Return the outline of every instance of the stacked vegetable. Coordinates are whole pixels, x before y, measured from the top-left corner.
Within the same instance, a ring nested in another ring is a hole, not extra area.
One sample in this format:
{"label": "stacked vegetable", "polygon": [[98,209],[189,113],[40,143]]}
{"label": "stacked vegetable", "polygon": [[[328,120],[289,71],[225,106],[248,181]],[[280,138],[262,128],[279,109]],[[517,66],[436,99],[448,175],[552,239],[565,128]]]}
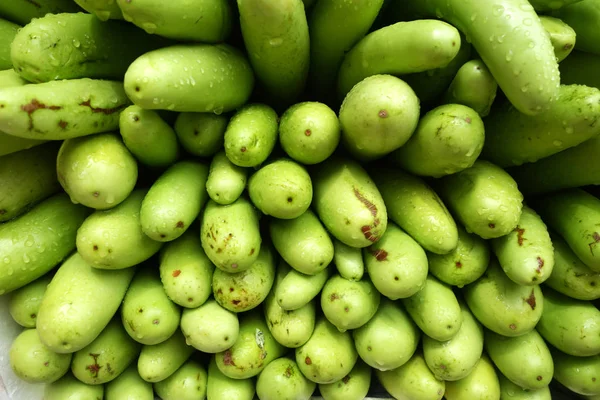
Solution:
{"label": "stacked vegetable", "polygon": [[363,399],[377,380],[396,399],[549,399],[551,383],[584,398],[600,397],[600,312],[593,302],[600,298],[600,185],[600,0],[505,0],[496,2],[457,0],[316,0],[236,0],[115,0],[13,0],[0,6],[0,129],[0,295],[9,296],[11,317],[25,329],[14,339],[9,356],[13,371],[26,382],[46,384],[44,399],[214,399],[307,399],[317,392],[325,399]]}

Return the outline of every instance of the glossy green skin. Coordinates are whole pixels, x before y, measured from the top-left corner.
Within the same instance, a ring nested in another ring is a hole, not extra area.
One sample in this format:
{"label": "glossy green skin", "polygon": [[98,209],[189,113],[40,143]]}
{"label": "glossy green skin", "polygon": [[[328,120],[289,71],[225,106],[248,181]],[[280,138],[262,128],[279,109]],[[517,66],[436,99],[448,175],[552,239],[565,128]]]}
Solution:
{"label": "glossy green skin", "polygon": [[560,19],[545,15],[539,16],[542,24],[550,36],[550,38],[558,62],[560,62],[566,58],[571,52],[574,49],[576,41],[576,33],[573,28]]}
{"label": "glossy green skin", "polygon": [[[496,97],[498,85],[494,78],[485,64],[480,59],[475,59],[467,62],[459,69],[447,90],[443,100],[443,104],[459,104],[467,106],[477,112],[480,117],[486,117],[489,113],[492,105]],[[477,87],[477,91],[472,89]]]}
{"label": "glossy green skin", "polygon": [[368,322],[376,313],[380,303],[381,295],[374,286],[367,278],[359,281],[349,281],[337,274],[330,277],[323,287],[321,294],[321,308],[325,317],[340,331],[353,330],[359,328]]}
{"label": "glossy green skin", "polygon": [[450,286],[443,283],[429,274],[423,287],[420,291],[409,297],[401,300],[410,316],[424,333],[435,340],[444,341],[452,339],[459,331],[462,324],[462,314],[460,306],[456,297]]}
{"label": "glossy green skin", "polygon": [[116,0],[125,20],[144,30],[148,34],[153,34],[181,41],[189,41],[207,43],[217,43],[222,42],[229,37],[233,21],[232,8],[226,0],[194,0],[183,7],[176,4],[166,3],[159,0],[145,0],[132,2],[125,0]]}
{"label": "glossy green skin", "polygon": [[475,318],[464,302],[460,302],[462,321],[461,327],[454,337],[447,341],[440,341],[433,339],[427,335],[423,335],[423,355],[428,366],[433,373],[438,379],[446,381],[454,381],[465,378],[475,367],[482,355],[484,344],[484,331],[481,325]]}
{"label": "glossy green skin", "polygon": [[101,333],[117,312],[119,308],[134,274],[135,268],[113,271],[106,271],[97,269],[86,263],[78,253],[73,253],[59,268],[48,287],[39,308],[36,327],[42,342],[52,350],[59,353],[73,353],[92,343]]}
{"label": "glossy green skin", "polygon": [[550,400],[552,399],[549,387],[546,387],[539,389],[532,390],[528,389],[524,389],[512,382],[501,373],[497,373],[500,386],[500,400]]}
{"label": "glossy green skin", "polygon": [[202,208],[208,199],[208,195],[205,188],[209,169],[208,165],[202,162],[193,160],[186,160],[178,162],[170,167],[153,183],[142,202],[140,212],[140,221],[143,232],[153,240],[164,242],[175,240],[183,234],[198,217]]}
{"label": "glossy green skin", "polygon": [[552,13],[553,16],[559,18],[571,27],[575,31],[576,37],[575,48],[578,50],[600,55],[600,46],[597,42],[597,32],[600,27],[600,2],[593,0],[587,0],[567,5]]}
{"label": "glossy green skin", "polygon": [[433,374],[428,368],[423,356],[420,352],[416,352],[411,359],[401,366],[392,370],[386,371],[374,370],[378,379],[387,392],[397,399],[424,400],[441,400],[445,392],[446,383],[435,378]]}
{"label": "glossy green skin", "polygon": [[222,149],[224,144],[224,136],[229,119],[227,116],[222,114],[218,115],[212,112],[183,112],[178,114],[174,124],[174,129],[181,146],[190,154],[201,157],[208,157],[212,156]]}
{"label": "glossy green skin", "polygon": [[118,19],[116,20],[124,19],[120,8],[116,0],[74,0],[78,5],[90,13],[95,15],[98,19],[102,21],[106,21],[110,19]]}
{"label": "glossy green skin", "polygon": [[154,389],[157,395],[163,400],[189,400],[204,399],[206,396],[208,375],[205,367],[199,363],[193,360],[189,360],[167,378],[153,384]]}
{"label": "glossy green skin", "polygon": [[229,160],[234,164],[241,167],[258,167],[266,160],[271,153],[277,141],[278,135],[278,119],[277,114],[269,105],[258,103],[252,103],[241,108],[231,117],[224,135],[224,142],[225,152]]}
{"label": "glossy green skin", "polygon": [[313,188],[313,200],[312,205],[322,223],[334,237],[349,246],[363,248],[371,245],[379,240],[386,230],[388,221],[386,205],[376,185],[366,171],[358,162],[343,156],[331,156],[311,172]]}
{"label": "glossy green skin", "polygon": [[27,139],[50,140],[59,140],[99,133],[113,131],[118,128],[119,112],[130,104],[121,82],[84,78],[46,82],[3,89],[0,93],[0,102],[4,107],[0,107],[0,130],[11,135]]}
{"label": "glossy green skin", "polygon": [[600,111],[600,89],[581,85],[560,85],[558,100],[554,101],[549,109],[533,117],[525,115],[505,103],[486,118],[486,139],[482,154],[484,158],[502,167],[519,165],[530,162],[534,162],[580,144],[599,135],[600,128],[596,122]]}
{"label": "glossy green skin", "polygon": [[409,9],[412,18],[440,17],[447,21],[464,33],[492,74],[510,102],[521,112],[528,115],[535,115],[547,108],[557,98],[560,80],[558,66],[550,39],[531,4],[526,0],[505,0],[487,3],[475,11],[471,3],[460,0],[411,0],[401,5]]}
{"label": "glossy green skin", "polygon": [[335,150],[340,142],[341,132],[340,124],[337,114],[324,103],[310,102],[297,103],[290,107],[282,114],[279,126],[279,141],[286,154],[296,161],[306,165],[317,164],[327,159]]}
{"label": "glossy green skin", "polygon": [[248,311],[260,305],[270,292],[275,279],[276,269],[276,251],[269,245],[262,245],[257,259],[250,268],[240,272],[231,273],[216,269],[213,275],[212,284],[212,289],[215,300],[224,308],[230,311],[238,313]]}
{"label": "glossy green skin", "polygon": [[579,357],[568,355],[550,347],[550,350],[555,364],[554,379],[576,394],[589,396],[600,395],[600,384],[597,378],[600,374],[600,355],[588,357]]}
{"label": "glossy green skin", "polygon": [[76,242],[78,251],[84,259],[96,268],[105,269],[122,269],[137,265],[148,259],[159,251],[163,243],[151,239],[143,233],[140,221],[140,210],[143,199],[148,189],[135,189],[125,200],[118,205],[108,210],[97,210],[85,220],[77,232]]}
{"label": "glossy green skin", "polygon": [[138,166],[136,160],[126,147],[118,133],[102,133],[98,134],[65,140],[62,144],[56,160],[56,169],[59,182],[72,201],[94,209],[101,210],[113,208],[125,200],[133,191],[138,178]]}
{"label": "glossy green skin", "polygon": [[[402,79],[411,86],[419,98],[424,109],[430,109],[439,105],[439,100],[444,94],[450,84],[461,66],[470,60],[472,51],[472,45],[466,39],[462,33],[460,47],[456,56],[444,67],[401,76]],[[387,12],[393,12],[394,10],[388,7]]]}
{"label": "glossy green skin", "polygon": [[188,359],[194,353],[195,349],[187,344],[184,335],[178,330],[167,339],[160,343],[153,345],[144,345],[141,350],[137,363],[138,371],[143,380],[154,383],[162,381],[166,379],[176,372]]}
{"label": "glossy green skin", "polygon": [[230,378],[237,379],[246,379],[256,376],[261,373],[270,362],[282,356],[286,353],[286,349],[276,341],[270,332],[264,317],[261,311],[257,310],[242,314],[240,321],[239,335],[237,341],[228,349],[215,355],[216,363],[219,370],[225,375]]}
{"label": "glossy green skin", "polygon": [[565,241],[555,233],[551,232],[551,238],[554,249],[554,256],[555,262],[553,271],[549,278],[545,281],[545,286],[549,287],[571,298],[581,300],[594,300],[600,298],[600,272],[595,272],[588,268],[573,252]]}
{"label": "glossy green skin", "polygon": [[[0,156],[11,154],[19,151],[29,149],[47,142],[47,140],[38,140],[22,138],[4,133],[0,131]],[[2,88],[0,81],[0,89]]]}
{"label": "glossy green skin", "polygon": [[420,112],[420,102],[414,91],[407,83],[392,75],[383,74],[369,76],[354,85],[346,95],[339,111],[339,118],[342,132],[341,139],[342,144],[352,155],[361,160],[371,160],[383,157],[404,145],[413,134],[418,124]]}
{"label": "glossy green skin", "polygon": [[484,354],[471,373],[461,380],[446,382],[446,390],[444,395],[446,400],[470,400],[474,399],[483,400],[500,400],[500,386],[497,374],[491,361],[488,356]]}
{"label": "glossy green skin", "polygon": [[10,296],[8,302],[8,309],[11,316],[15,322],[25,328],[36,328],[37,316],[42,299],[46,291],[47,286],[50,282],[53,276],[51,272],[16,290]]}
{"label": "glossy green skin", "polygon": [[125,330],[119,318],[113,318],[96,339],[86,347],[74,353],[71,365],[71,370],[75,377],[85,383],[90,384],[102,384],[111,381],[119,376],[130,365],[136,360],[141,350],[141,345],[130,337]]}
{"label": "glossy green skin", "polygon": [[236,379],[230,378],[223,374],[218,368],[214,357],[212,357],[208,367],[207,394],[207,400],[218,400],[222,399],[239,400],[253,400],[255,396],[255,384],[254,380],[250,378],[246,379]]}
{"label": "glossy green skin", "polygon": [[128,400],[154,400],[154,396],[152,384],[143,380],[138,373],[136,363],[133,363],[117,377],[108,383],[105,387],[105,400],[120,400],[124,398]]}
{"label": "glossy green skin", "polygon": [[[459,31],[453,26],[445,22],[433,19],[422,19],[417,21],[399,22],[379,29],[369,34],[356,43],[345,55],[340,67],[337,79],[338,94],[343,98],[356,84],[369,76],[380,74],[388,74],[399,75],[413,73],[444,67],[457,55],[461,42]],[[404,57],[393,57],[401,53]],[[416,35],[420,40],[412,40]]]}
{"label": "glossy green skin", "polygon": [[365,36],[371,27],[384,3],[384,0],[355,0],[340,3],[334,0],[318,1],[309,14],[308,19],[310,34],[310,60],[309,83],[311,89],[321,97],[326,98],[334,91],[337,74],[345,54],[361,39]]}
{"label": "glossy green skin", "polygon": [[206,183],[206,189],[209,196],[212,200],[218,204],[227,205],[233,203],[241,196],[246,187],[248,171],[246,168],[240,167],[232,163],[227,157],[223,150],[213,156],[210,165],[208,177]]}
{"label": "glossy green skin", "polygon": [[564,84],[577,84],[586,85],[592,87],[600,88],[600,80],[598,74],[596,74],[597,69],[600,65],[600,55],[574,50],[569,55],[566,59],[561,62],[559,66],[561,75],[561,82]]}
{"label": "glossy green skin", "polygon": [[438,254],[447,254],[458,246],[458,233],[457,226],[452,216],[435,191],[422,179],[398,169],[386,168],[379,168],[371,174],[382,195],[388,211],[389,218],[418,242],[424,250]]}
{"label": "glossy green skin", "polygon": [[583,0],[529,0],[531,4],[535,10],[540,12],[556,10],[569,5],[575,3],[582,1]]}
{"label": "glossy green skin", "polygon": [[313,188],[310,176],[303,166],[289,159],[284,158],[272,162],[262,167],[249,178],[248,185],[248,193],[253,204],[266,215],[281,219],[293,219],[299,217],[309,209],[313,196]]}
{"label": "glossy green skin", "polygon": [[122,80],[129,65],[138,57],[167,43],[150,37],[132,25],[116,21],[102,21],[93,14],[81,13],[63,13],[61,14],[52,14],[33,20],[20,30],[10,46],[13,67],[24,79],[36,83],[64,79],[88,78]]}
{"label": "glossy green skin", "polygon": [[600,135],[578,145],[539,160],[533,163],[529,163],[505,169],[515,178],[524,195],[531,195],[547,193],[564,189],[580,187],[590,185],[600,185],[600,164],[596,157],[600,149]]}
{"label": "glossy green skin", "polygon": [[20,27],[20,25],[11,22],[0,17],[0,41],[2,44],[0,47],[0,70],[10,69],[13,66],[10,54],[10,44],[14,39]]}
{"label": "glossy green skin", "polygon": [[161,343],[168,339],[176,332],[180,322],[181,308],[169,299],[164,289],[158,273],[149,265],[144,265],[134,277],[124,298],[120,312],[123,325],[130,336],[135,340],[145,345],[153,345]]}
{"label": "glossy green skin", "polygon": [[502,268],[509,278],[518,284],[530,286],[540,284],[547,280],[552,273],[554,265],[554,248],[547,227],[535,210],[525,205],[522,210],[518,225],[510,234],[491,240],[491,246]]}
{"label": "glossy green skin", "polygon": [[140,107],[132,104],[120,113],[119,130],[124,143],[138,161],[146,165],[152,167],[162,168],[167,167],[174,163],[179,157],[180,150],[176,135],[173,129],[160,116],[155,110],[145,110]]}
{"label": "glossy green skin", "polygon": [[59,147],[57,142],[45,144],[6,155],[0,157],[0,179],[3,188],[0,197],[0,222],[4,222],[23,214],[33,205],[43,200],[59,191],[60,185],[57,180],[56,167],[56,159]]}
{"label": "glossy green skin", "polygon": [[501,373],[515,383],[523,388],[532,390],[546,388],[552,379],[554,371],[554,364],[549,350],[542,336],[535,329],[519,337],[504,337],[488,330],[485,331],[485,337],[484,341],[486,351],[489,356]]}
{"label": "glossy green skin", "polygon": [[371,368],[361,360],[359,359],[349,374],[340,380],[329,384],[320,384],[318,385],[321,396],[324,400],[363,400],[368,394],[371,382]]}
{"label": "glossy green skin", "polygon": [[303,375],[313,382],[320,384],[333,383],[343,378],[351,371],[358,359],[358,354],[354,346],[351,333],[349,332],[341,332],[324,317],[320,317],[315,324],[315,328],[311,337],[305,344],[295,349],[295,358],[298,366]]}
{"label": "glossy green skin", "polygon": [[263,308],[269,329],[271,333],[277,342],[288,348],[296,348],[306,343],[309,339],[313,332],[316,318],[317,303],[316,299],[297,309],[293,310],[284,310],[278,303],[275,296],[275,292],[271,291],[263,303]]}
{"label": "glossy green skin", "polygon": [[361,280],[364,274],[365,267],[361,249],[359,248],[351,247],[334,238],[332,240],[333,243],[334,253],[333,261],[339,274],[344,278],[350,280],[357,281]]}
{"label": "glossy green skin", "polygon": [[595,272],[600,272],[600,255],[594,253],[600,237],[597,231],[600,218],[600,199],[579,188],[574,188],[548,195],[536,200],[532,205],[540,215],[547,225],[561,236],[581,261]]}
{"label": "glossy green skin", "polygon": [[273,105],[282,102],[289,105],[299,97],[304,88],[308,74],[310,59],[310,42],[308,25],[303,2],[299,0],[282,0],[274,2],[267,0],[237,0],[242,36],[255,74],[263,89]]}
{"label": "glossy green skin", "polygon": [[277,302],[283,309],[289,311],[296,310],[306,305],[319,294],[326,282],[329,276],[329,269],[325,269],[314,275],[306,275],[290,267],[285,261],[281,261],[278,266],[278,282],[274,289]]}
{"label": "glossy green skin", "polygon": [[74,250],[74,241],[77,230],[89,213],[87,209],[78,205],[74,205],[66,194],[60,193],[48,198],[17,218],[0,225],[0,259],[4,263],[0,271],[0,294],[5,294],[24,286],[42,276],[55,267]]}
{"label": "glossy green skin", "polygon": [[316,215],[311,209],[308,209],[297,218],[287,220],[272,218],[269,221],[269,230],[271,239],[276,250],[289,265],[299,272],[309,275],[315,275],[324,270],[332,262],[334,255],[334,245],[328,233]]}
{"label": "glossy green skin", "polygon": [[62,354],[53,352],[40,341],[38,333],[35,329],[25,329],[13,340],[8,353],[9,361],[11,369],[18,378],[29,383],[51,383],[56,381],[68,372],[71,363],[72,353]]}
{"label": "glossy green skin", "polygon": [[205,303],[212,293],[211,286],[212,278],[215,268],[202,249],[200,239],[197,233],[192,230],[188,230],[178,238],[166,244],[159,253],[159,267],[161,280],[164,290],[171,301],[183,307],[192,308],[198,307]]}
{"label": "glossy green skin", "polygon": [[484,275],[475,282],[464,287],[462,293],[471,311],[483,326],[501,335],[509,337],[520,336],[534,329],[541,317],[544,307],[544,301],[543,294],[539,286],[523,286],[515,283],[503,272],[496,259],[492,259]]}
{"label": "glossy green skin", "polygon": [[442,255],[428,252],[427,256],[430,273],[441,281],[449,285],[461,288],[464,286],[474,282],[482,276],[488,266],[491,254],[488,242],[480,237],[472,233],[468,233],[462,226],[457,225],[458,235],[458,243],[456,248],[450,252]]}
{"label": "glossy green skin", "polygon": [[421,337],[421,332],[400,303],[383,298],[375,315],[364,325],[353,331],[352,334],[356,349],[360,357],[364,362],[375,370],[384,371],[392,370],[401,366],[408,362],[415,352]]}
{"label": "glossy green skin", "polygon": [[600,311],[591,303],[587,301],[576,300],[545,287],[544,292],[544,312],[536,328],[546,341],[560,351],[573,356],[585,357],[600,354]]}
{"label": "glossy green skin", "polygon": [[[124,78],[124,88],[133,103],[145,109],[157,109],[184,112],[213,112],[218,113],[230,111],[246,103],[254,87],[254,79],[249,63],[240,51],[227,44],[196,44],[181,44],[165,47],[145,53],[130,64]],[[223,75],[220,69],[230,67],[228,75]],[[197,96],[200,91],[204,96]]]}
{"label": "glossy green skin", "polygon": [[485,136],[483,122],[475,110],[469,107],[459,104],[446,104],[437,107],[425,114],[420,120],[416,131],[404,145],[390,154],[390,161],[411,173],[422,176],[441,177],[459,172],[472,166],[482,151]]}
{"label": "glossy green skin", "polygon": [[229,205],[220,205],[211,200],[208,201],[202,215],[200,235],[202,246],[206,254],[216,267],[226,272],[240,272],[251,267],[257,259],[260,252],[262,240],[259,228],[259,213],[246,197],[240,197],[233,203]]}
{"label": "glossy green skin", "polygon": [[34,4],[27,0],[17,0],[12,2],[8,2],[0,5],[0,15],[4,18],[18,24],[23,25],[27,24],[34,18],[40,18],[48,13],[77,12],[82,10],[72,0],[48,0],[41,4]]}
{"label": "glossy green skin", "polygon": [[218,353],[227,350],[236,342],[239,335],[239,322],[238,315],[222,307],[213,299],[209,299],[202,305],[196,308],[183,309],[180,326],[188,344],[201,351],[207,353]]}
{"label": "glossy green skin", "polygon": [[44,400],[104,400],[104,385],[89,385],[82,382],[77,379],[69,372],[59,380],[45,386],[43,395]]}
{"label": "glossy green skin", "polygon": [[523,196],[513,178],[500,167],[482,159],[478,159],[472,166],[457,173],[441,178],[434,187],[448,208],[455,216],[456,220],[464,226],[468,232],[474,233],[485,239],[491,239],[506,235],[515,229],[521,216]]}
{"label": "glossy green skin", "polygon": [[309,400],[316,388],[316,383],[309,380],[302,374],[294,360],[288,357],[282,357],[273,361],[259,374],[256,384],[256,394],[262,400],[293,400],[304,399]]}
{"label": "glossy green skin", "polygon": [[363,250],[364,263],[371,280],[381,294],[393,300],[410,297],[423,288],[427,277],[428,269],[428,263],[426,254],[422,247],[410,236],[395,224],[389,223],[386,232],[378,243]]}

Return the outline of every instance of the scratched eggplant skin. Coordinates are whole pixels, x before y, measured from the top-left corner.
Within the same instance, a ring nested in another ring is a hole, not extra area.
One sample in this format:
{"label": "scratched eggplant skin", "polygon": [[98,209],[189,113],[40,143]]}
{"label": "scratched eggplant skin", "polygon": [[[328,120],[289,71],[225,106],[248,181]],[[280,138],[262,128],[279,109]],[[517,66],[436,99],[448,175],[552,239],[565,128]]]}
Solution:
{"label": "scratched eggplant skin", "polygon": [[42,343],[36,330],[34,329],[25,329],[14,339],[10,347],[8,354],[11,369],[17,377],[26,382],[31,383],[50,383],[58,380],[68,372],[71,364],[72,357],[72,353],[66,353],[62,354],[54,352]]}
{"label": "scratched eggplant skin", "polygon": [[539,285],[529,286],[523,286],[513,282],[503,271],[496,258],[492,258],[485,273],[475,282],[465,286],[462,292],[468,307],[482,325],[493,332],[509,337],[520,336],[533,330],[541,318],[544,307],[544,297]]}
{"label": "scratched eggplant skin", "polygon": [[85,78],[46,82],[6,88],[0,91],[0,131],[21,138],[44,140],[61,140],[104,132],[115,131],[119,128],[120,111],[129,106],[131,102],[125,93],[123,83],[115,81]]}
{"label": "scratched eggplant skin", "polygon": [[215,354],[216,364],[221,373],[230,378],[237,379],[246,379],[256,376],[272,361],[284,355],[287,349],[277,342],[272,335],[269,330],[263,314],[262,310],[253,310],[249,312],[241,314],[240,319],[239,335],[234,345],[230,348],[222,352]]}
{"label": "scratched eggplant skin", "polygon": [[524,204],[517,228],[507,235],[490,240],[492,249],[498,258],[502,268],[510,279],[519,284],[528,286],[540,284],[548,279],[552,273],[554,266],[554,248],[547,227],[539,215],[531,208]]}
{"label": "scratched eggplant skin", "polygon": [[317,214],[325,226],[335,238],[347,245],[353,247],[362,248],[370,246],[381,238],[386,230],[388,223],[387,209],[379,190],[367,172],[358,162],[343,156],[334,155],[310,170],[313,187],[313,199],[312,204]]}
{"label": "scratched eggplant skin", "polygon": [[113,320],[109,323],[95,340],[87,346],[74,353],[71,365],[71,370],[75,377],[81,381],[88,384],[104,384],[118,377],[127,367],[133,363],[140,353],[142,345],[131,338],[125,330],[119,318],[113,318]]}
{"label": "scratched eggplant skin", "polygon": [[390,222],[385,233],[379,241],[369,247],[363,249],[364,264],[372,282],[379,292],[390,299],[395,300],[412,296],[424,287],[428,274],[428,262],[425,250],[409,235],[394,223]]}

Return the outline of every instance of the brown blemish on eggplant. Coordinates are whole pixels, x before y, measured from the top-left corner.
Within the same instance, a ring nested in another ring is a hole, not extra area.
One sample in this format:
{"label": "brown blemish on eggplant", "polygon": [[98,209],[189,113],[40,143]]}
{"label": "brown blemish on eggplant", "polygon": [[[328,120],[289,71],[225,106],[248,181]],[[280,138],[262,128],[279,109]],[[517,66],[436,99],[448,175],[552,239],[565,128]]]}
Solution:
{"label": "brown blemish on eggplant", "polygon": [[381,118],[387,118],[389,115],[388,111],[384,109],[383,109],[379,111],[378,116]]}
{"label": "brown blemish on eggplant", "polygon": [[538,266],[536,269],[537,272],[540,273],[545,264],[543,259],[539,256],[536,258]]}
{"label": "brown blemish on eggplant", "polygon": [[332,301],[332,302],[339,299],[341,297],[336,293],[332,293],[330,296],[330,301]]}
{"label": "brown blemish on eggplant", "polygon": [[91,104],[91,99],[78,104],[81,106],[89,107],[90,109],[93,113],[104,113],[102,114],[108,115],[112,114],[121,110],[125,107],[125,105],[121,105],[113,108],[109,108],[93,107]]}
{"label": "brown blemish on eggplant", "polygon": [[536,300],[534,292],[534,289],[532,289],[531,293],[527,299],[524,299],[526,303],[528,303],[532,310],[535,310],[536,306]]}
{"label": "brown blemish on eggplant", "polygon": [[178,277],[181,273],[181,270],[175,270],[172,272],[172,276],[174,277]]}
{"label": "brown blemish on eggplant", "polygon": [[180,229],[184,228],[185,225],[183,221],[178,221],[176,225],[177,228],[182,228]]}
{"label": "brown blemish on eggplant", "polygon": [[598,232],[594,232],[592,235],[592,237],[594,241],[588,245],[590,249],[591,254],[594,255],[594,247],[599,241],[600,243],[600,235]]}
{"label": "brown blemish on eggplant", "polygon": [[525,231],[525,229],[518,226],[515,229],[517,233],[517,241],[519,246],[522,246],[525,239],[523,236]]}
{"label": "brown blemish on eggplant", "polygon": [[460,261],[456,261],[455,264],[456,268],[460,269],[460,267],[461,269],[463,265],[462,264]]}
{"label": "brown blemish on eggplant", "polygon": [[28,114],[29,122],[29,130],[33,130],[33,119],[32,115],[36,110],[44,109],[53,110],[53,111],[62,109],[62,106],[48,106],[40,102],[35,98],[29,103],[21,106],[21,110],[26,112]]}
{"label": "brown blemish on eggplant", "polygon": [[224,365],[229,366],[235,366],[235,362],[233,360],[230,350],[226,350],[223,357],[223,361]]}
{"label": "brown blemish on eggplant", "polygon": [[86,366],[86,370],[90,371],[92,375],[93,378],[97,378],[100,370],[102,367],[98,364],[97,360],[100,355],[100,354],[89,353],[89,354],[93,359],[93,364]]}
{"label": "brown blemish on eggplant", "polygon": [[370,253],[375,257],[377,261],[385,261],[387,260],[388,252],[383,249],[379,249],[375,250],[373,249],[369,249]]}
{"label": "brown blemish on eggplant", "polygon": [[65,120],[61,120],[58,122],[58,126],[62,129],[66,129],[67,125],[68,127],[68,122],[64,121]]}
{"label": "brown blemish on eggplant", "polygon": [[305,132],[305,136],[311,136],[312,133],[310,129],[306,129]]}
{"label": "brown blemish on eggplant", "polygon": [[346,375],[342,380],[343,383],[346,384],[348,383],[351,378],[349,375]]}
{"label": "brown blemish on eggplant", "polygon": [[305,359],[305,364],[307,365],[311,365],[312,363],[312,359],[311,361],[310,357],[307,356]]}

